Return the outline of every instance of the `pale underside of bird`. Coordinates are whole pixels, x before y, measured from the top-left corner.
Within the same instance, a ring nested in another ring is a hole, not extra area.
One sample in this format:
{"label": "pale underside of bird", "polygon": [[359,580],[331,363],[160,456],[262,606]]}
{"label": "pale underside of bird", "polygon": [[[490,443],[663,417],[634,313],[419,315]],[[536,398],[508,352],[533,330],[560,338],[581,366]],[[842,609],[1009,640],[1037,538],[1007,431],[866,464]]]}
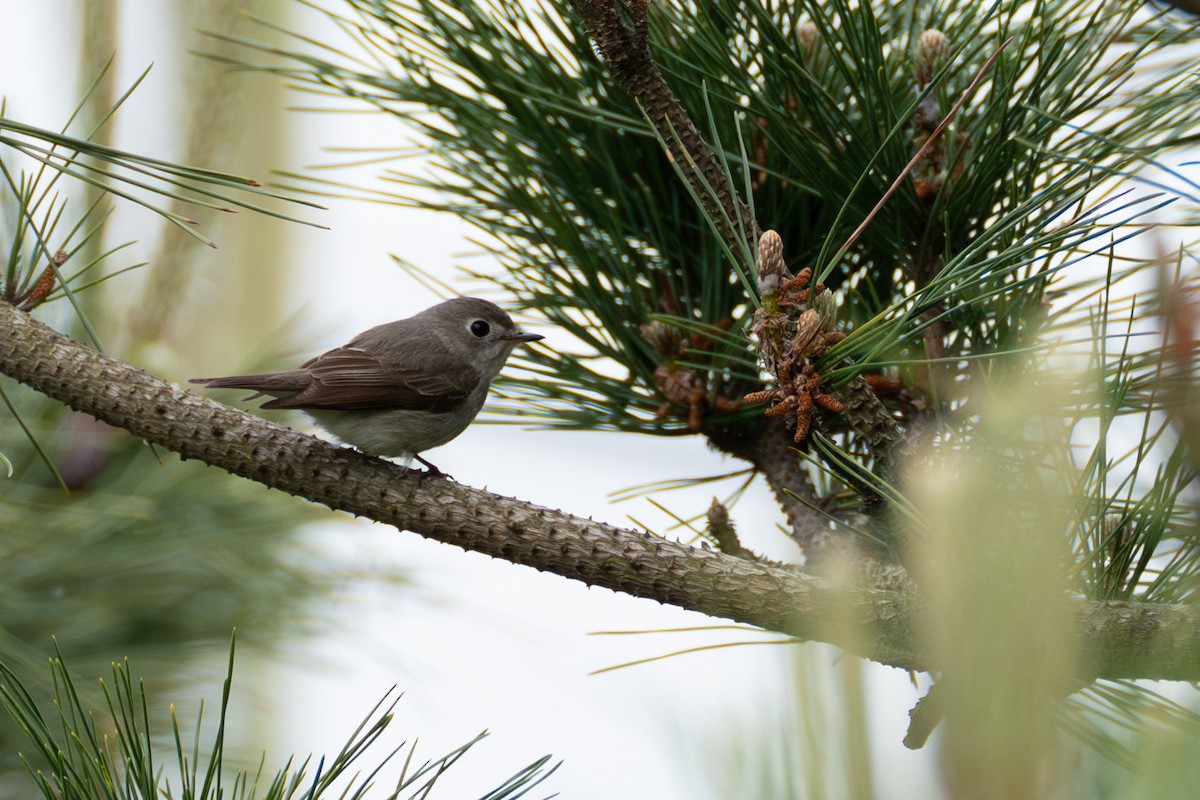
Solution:
{"label": "pale underside of bird", "polygon": [[346,344],[307,361],[295,369],[281,372],[196,379],[190,381],[213,388],[239,388],[255,392],[247,400],[266,395],[273,398],[262,405],[263,409],[302,409],[334,436],[368,454],[402,458],[406,466],[414,457],[436,474],[441,472],[418,454],[453,440],[475,419],[485,401],[491,383],[515,347],[544,337],[522,331],[502,309],[488,301],[474,298],[454,298],[409,318],[371,328]]}

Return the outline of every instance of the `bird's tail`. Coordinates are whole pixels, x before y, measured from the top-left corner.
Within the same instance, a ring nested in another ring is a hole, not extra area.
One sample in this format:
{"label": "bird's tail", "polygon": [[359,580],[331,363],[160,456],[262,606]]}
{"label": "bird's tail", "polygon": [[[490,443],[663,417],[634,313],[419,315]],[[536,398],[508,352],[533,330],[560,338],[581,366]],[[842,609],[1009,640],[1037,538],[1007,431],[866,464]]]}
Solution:
{"label": "bird's tail", "polygon": [[302,391],[312,379],[307,374],[296,371],[288,372],[244,375],[189,379],[189,383],[203,385],[209,388],[234,388],[251,390],[255,393],[244,399],[249,400],[267,395],[276,396]]}

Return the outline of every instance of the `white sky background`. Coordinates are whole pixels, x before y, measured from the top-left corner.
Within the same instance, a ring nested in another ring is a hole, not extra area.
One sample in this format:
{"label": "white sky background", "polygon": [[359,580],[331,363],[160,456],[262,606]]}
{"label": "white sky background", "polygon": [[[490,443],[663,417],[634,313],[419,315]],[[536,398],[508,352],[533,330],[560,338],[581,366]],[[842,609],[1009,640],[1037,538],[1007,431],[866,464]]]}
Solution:
{"label": "white sky background", "polygon": [[[545,752],[566,763],[534,796],[690,798],[721,795],[720,786],[757,784],[753,776],[714,783],[741,748],[776,742],[775,714],[789,703],[793,648],[763,646],[720,649],[589,677],[592,670],[708,643],[769,638],[749,632],[589,637],[593,631],[659,629],[723,623],[429,542],[414,535],[330,514],[330,522],[306,529],[303,540],[322,556],[318,568],[355,575],[374,570],[411,570],[417,585],[397,588],[351,579],[333,599],[333,622],[298,640],[283,659],[266,660],[243,648],[234,687],[274,703],[265,709],[234,701],[233,731],[269,750],[268,771],[281,765],[288,753],[334,753],[374,703],[394,684],[405,693],[387,743],[421,737],[420,755],[439,756],[486,728],[493,734],[447,775],[434,797],[472,797]],[[336,199],[317,218],[329,232],[287,225],[291,240],[286,256],[298,272],[283,312],[306,319],[294,345],[314,354],[378,323],[409,315],[437,300],[391,263],[391,252],[450,278],[470,231],[454,219]],[[613,506],[608,493],[642,483],[718,472],[730,466],[695,437],[678,439],[523,430],[513,426],[476,426],[429,457],[464,483],[622,525],[629,514],[665,528],[664,517],[643,500]],[[0,0],[0,66],[11,117],[47,127],[58,128],[76,102],[76,3],[63,0]],[[121,89],[152,61],[152,74],[119,115],[117,147],[165,158],[176,157],[179,69],[185,58],[174,38],[155,35],[162,6],[153,0],[126,0],[118,63]],[[906,752],[899,743],[917,693],[899,670],[867,666],[879,797],[928,797],[936,795],[928,752]],[[295,114],[287,119],[296,140],[269,168],[292,170],[331,160],[321,147],[395,145],[395,122],[358,116]],[[779,509],[761,485],[733,511],[750,545],[785,555],[782,535],[771,536]],[[123,207],[117,213],[118,225],[146,226],[130,234],[146,243],[139,257],[153,255],[158,225]],[[694,513],[707,506],[712,487],[663,497],[673,509]],[[808,647],[810,660],[827,665],[838,656],[832,648]],[[224,653],[216,653],[208,668],[223,670]],[[553,347],[555,331],[534,326]]]}

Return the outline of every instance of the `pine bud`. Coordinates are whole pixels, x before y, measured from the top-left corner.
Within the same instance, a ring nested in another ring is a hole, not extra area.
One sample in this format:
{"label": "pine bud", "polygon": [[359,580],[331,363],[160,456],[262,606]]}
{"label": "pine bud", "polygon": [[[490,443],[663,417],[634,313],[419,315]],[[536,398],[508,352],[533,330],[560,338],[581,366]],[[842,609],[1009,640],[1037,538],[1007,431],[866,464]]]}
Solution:
{"label": "pine bud", "polygon": [[919,88],[923,88],[931,82],[933,77],[944,64],[949,50],[949,41],[947,36],[942,32],[936,29],[930,29],[922,33],[918,41],[914,61],[916,80]]}
{"label": "pine bud", "polygon": [[820,324],[821,330],[830,330],[835,323],[837,318],[837,304],[834,295],[828,291],[824,291],[815,295],[813,302],[813,306],[817,312],[820,318]]}
{"label": "pine bud", "polygon": [[808,21],[797,24],[795,31],[802,53],[806,55],[811,55],[815,50],[820,37],[820,32],[816,25],[811,21]]}
{"label": "pine bud", "polygon": [[648,343],[661,358],[671,360],[677,357],[682,353],[684,342],[684,335],[679,329],[660,320],[655,320],[640,326],[639,333],[642,339]]}
{"label": "pine bud", "polygon": [[785,268],[782,254],[783,250],[782,241],[778,233],[773,230],[767,230],[760,236],[757,262],[758,276],[758,285],[760,297],[765,298],[778,292],[779,285],[784,276]]}

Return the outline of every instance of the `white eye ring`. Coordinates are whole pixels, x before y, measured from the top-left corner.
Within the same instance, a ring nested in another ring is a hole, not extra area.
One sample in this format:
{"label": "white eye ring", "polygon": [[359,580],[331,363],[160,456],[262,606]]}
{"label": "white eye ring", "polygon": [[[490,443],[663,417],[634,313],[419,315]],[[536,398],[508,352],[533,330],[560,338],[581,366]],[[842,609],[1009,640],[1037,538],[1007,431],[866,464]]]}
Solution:
{"label": "white eye ring", "polygon": [[485,320],[479,319],[471,321],[468,325],[468,329],[470,333],[478,338],[485,338],[491,331],[491,326]]}

